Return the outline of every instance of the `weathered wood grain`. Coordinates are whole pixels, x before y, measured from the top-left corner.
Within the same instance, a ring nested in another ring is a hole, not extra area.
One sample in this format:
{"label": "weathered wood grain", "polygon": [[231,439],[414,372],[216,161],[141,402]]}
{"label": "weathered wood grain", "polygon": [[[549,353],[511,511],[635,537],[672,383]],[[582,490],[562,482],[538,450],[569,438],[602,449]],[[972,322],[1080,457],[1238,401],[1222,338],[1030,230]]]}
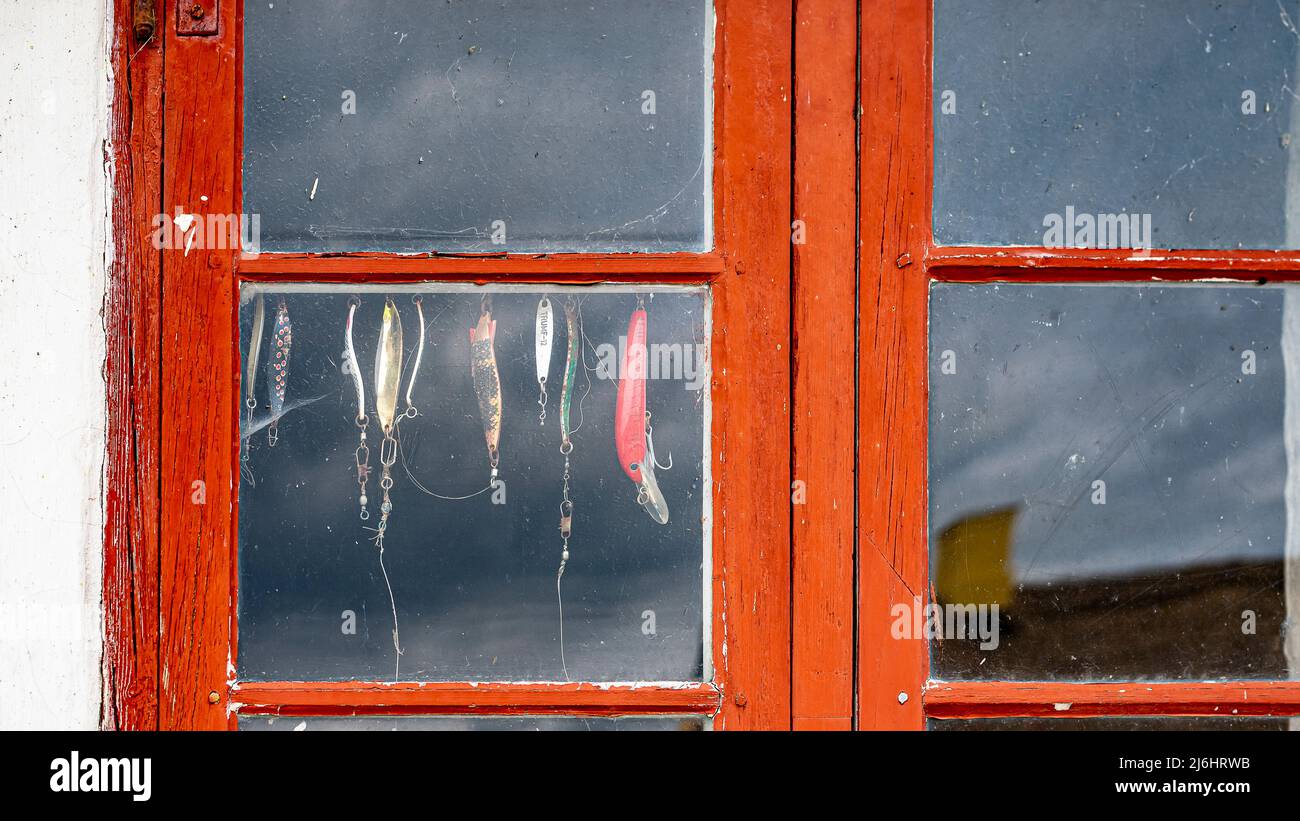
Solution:
{"label": "weathered wood grain", "polygon": [[[238,384],[234,363],[238,357],[233,270],[235,250],[202,248],[163,251],[161,404],[163,427],[160,458],[160,726],[169,729],[217,729],[229,726],[225,710],[233,603],[233,465],[238,456],[235,429]],[[238,212],[234,171],[237,162],[236,115],[235,10],[239,3],[222,3],[219,37],[177,37],[174,27],[166,24],[163,213],[230,214]],[[162,21],[174,20],[174,0],[169,0]]]}
{"label": "weathered wood grain", "polygon": [[791,559],[793,576],[792,627],[793,729],[849,729],[853,726],[854,652],[855,413],[857,170],[857,6],[842,0],[807,0],[796,4],[794,24],[794,143],[792,349],[793,368],[792,429],[793,457],[793,518]]}
{"label": "weathered wood grain", "polygon": [[790,281],[792,4],[775,0],[719,0],[715,63],[715,219],[718,244],[726,259],[726,269],[714,285],[712,473],[713,477],[714,663],[726,696],[716,725],[722,729],[780,729],[790,727],[790,374],[789,361]]}
{"label": "weathered wood grain", "polygon": [[678,713],[713,715],[718,711],[720,696],[718,689],[709,683],[679,686],[590,684],[420,683],[379,684],[370,682],[342,682],[302,683],[292,682],[250,683],[238,684],[232,697],[241,713],[323,715],[377,714],[384,713],[419,714],[449,713],[464,714],[553,714],[622,715]]}
{"label": "weathered wood grain", "polygon": [[1018,716],[1050,716],[1062,718],[1108,715],[1205,715],[1209,716],[1284,715],[1300,712],[1300,682],[1189,682],[1167,683],[1122,682],[1094,683],[988,681],[984,682],[932,682],[927,687],[925,697],[927,714],[943,718],[968,718]]}
{"label": "weathered wood grain", "polygon": [[859,728],[864,729],[922,728],[921,689],[928,671],[926,642],[891,638],[891,608],[896,604],[912,605],[913,594],[924,596],[928,573],[926,541],[927,279],[923,264],[930,235],[930,3],[926,0],[878,0],[862,13],[861,40],[860,212],[859,367],[859,537]]}
{"label": "weathered wood grain", "polygon": [[141,45],[133,33],[132,0],[114,0],[111,57],[114,78],[109,149],[112,166],[112,256],[105,300],[107,425],[104,488],[105,520],[103,579],[105,643],[103,656],[101,726],[105,729],[156,730],[158,690],[158,599],[159,353],[161,296],[160,255],[150,240],[150,220],[160,209],[162,71],[163,55],[161,32]]}

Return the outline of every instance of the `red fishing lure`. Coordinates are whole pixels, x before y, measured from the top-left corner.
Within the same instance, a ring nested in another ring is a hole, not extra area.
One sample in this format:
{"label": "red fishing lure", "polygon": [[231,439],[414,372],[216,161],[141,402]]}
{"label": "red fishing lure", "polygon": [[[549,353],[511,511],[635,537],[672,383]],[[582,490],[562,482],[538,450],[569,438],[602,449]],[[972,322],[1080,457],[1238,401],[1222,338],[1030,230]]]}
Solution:
{"label": "red fishing lure", "polygon": [[657,523],[666,524],[668,520],[668,507],[656,480],[652,433],[647,405],[648,355],[646,343],[648,320],[643,304],[639,301],[629,323],[617,397],[615,428],[616,449],[621,466],[626,474],[637,486],[637,501]]}

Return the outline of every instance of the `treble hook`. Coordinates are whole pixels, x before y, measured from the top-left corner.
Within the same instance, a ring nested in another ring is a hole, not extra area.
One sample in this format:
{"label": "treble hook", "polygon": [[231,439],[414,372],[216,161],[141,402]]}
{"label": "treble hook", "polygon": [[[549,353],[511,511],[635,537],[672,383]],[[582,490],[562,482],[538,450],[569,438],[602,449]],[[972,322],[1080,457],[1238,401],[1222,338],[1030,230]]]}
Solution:
{"label": "treble hook", "polygon": [[668,464],[664,465],[658,462],[657,458],[654,454],[652,439],[648,438],[648,450],[651,463],[656,470],[664,471],[668,471],[672,469],[673,463],[671,451],[670,450]]}
{"label": "treble hook", "polygon": [[669,460],[666,466],[659,463],[655,454],[653,442],[653,428],[650,423],[651,416],[651,412],[647,411],[646,416],[647,457],[653,468],[657,470],[667,471],[672,469],[673,463],[671,451],[669,453]]}

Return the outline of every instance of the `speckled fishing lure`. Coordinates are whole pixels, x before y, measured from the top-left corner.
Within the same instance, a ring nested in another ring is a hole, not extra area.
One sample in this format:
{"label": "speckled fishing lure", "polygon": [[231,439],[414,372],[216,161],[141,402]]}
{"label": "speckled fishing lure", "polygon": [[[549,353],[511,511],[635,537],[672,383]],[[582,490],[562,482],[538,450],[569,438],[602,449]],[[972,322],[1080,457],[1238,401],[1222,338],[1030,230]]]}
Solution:
{"label": "speckled fishing lure", "polygon": [[500,435],[503,409],[500,379],[494,348],[496,321],[492,319],[490,308],[490,297],[484,296],[481,305],[481,313],[477,325],[469,331],[471,367],[473,386],[477,399],[487,448],[492,479],[496,478],[498,474]]}
{"label": "speckled fishing lure", "polygon": [[272,355],[268,365],[269,397],[271,419],[268,429],[268,444],[273,447],[278,443],[278,421],[283,414],[292,344],[292,325],[285,300],[280,298],[274,322]]}

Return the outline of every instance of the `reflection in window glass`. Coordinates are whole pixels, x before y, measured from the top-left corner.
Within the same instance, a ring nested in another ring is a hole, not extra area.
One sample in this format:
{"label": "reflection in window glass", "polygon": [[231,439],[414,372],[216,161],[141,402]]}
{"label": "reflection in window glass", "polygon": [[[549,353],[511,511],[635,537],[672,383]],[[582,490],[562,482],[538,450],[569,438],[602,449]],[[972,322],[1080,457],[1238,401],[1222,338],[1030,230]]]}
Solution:
{"label": "reflection in window glass", "polygon": [[419,0],[304,2],[246,2],[244,24],[244,211],[260,215],[261,251],[639,252],[702,251],[711,247],[711,170],[712,12],[708,0],[659,0],[651,5],[608,0],[538,0],[430,2]]}
{"label": "reflection in window glass", "polygon": [[1107,716],[1101,717],[1067,718],[1017,717],[963,720],[959,719],[929,719],[927,729],[939,731],[985,731],[989,730],[1054,731],[1098,730],[1109,731],[1284,731],[1289,729],[1290,719],[1279,717],[1208,716]]}
{"label": "reflection in window glass", "polygon": [[508,716],[461,716],[438,715],[432,716],[277,717],[273,716],[240,716],[238,729],[250,731],[700,731],[708,728],[710,719],[700,716],[640,716],[606,717],[512,715]]}
{"label": "reflection in window glass", "polygon": [[1300,111],[1295,102],[1300,1],[1232,2],[1197,0],[935,0],[934,101],[935,138],[934,232],[940,244],[1186,248],[1300,248],[1296,182],[1300,167]]}
{"label": "reflection in window glass", "polygon": [[[239,677],[244,680],[700,680],[707,674],[708,404],[709,295],[706,288],[674,286],[527,287],[420,284],[384,286],[264,285],[243,287],[240,316],[244,368],[239,505]],[[561,584],[563,644],[556,581],[564,547],[562,525],[571,532]],[[354,360],[364,398],[365,428],[359,426]]]}
{"label": "reflection in window glass", "polygon": [[1271,287],[980,285],[940,284],[931,289],[929,453],[930,573],[945,625],[931,646],[936,679],[1068,680],[1288,678],[1283,624],[1300,619],[1300,592],[1283,581],[1288,519],[1300,510],[1300,495],[1287,492],[1287,443],[1300,435],[1300,291]]}

